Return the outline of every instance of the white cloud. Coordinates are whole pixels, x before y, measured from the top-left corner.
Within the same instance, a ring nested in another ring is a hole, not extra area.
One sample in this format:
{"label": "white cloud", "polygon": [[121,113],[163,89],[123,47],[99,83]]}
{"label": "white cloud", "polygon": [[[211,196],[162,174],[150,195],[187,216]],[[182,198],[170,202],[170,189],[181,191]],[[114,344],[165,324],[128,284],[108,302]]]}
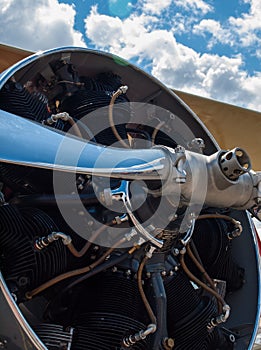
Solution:
{"label": "white cloud", "polygon": [[261,60],[261,47],[258,47],[256,50],[256,57]]}
{"label": "white cloud", "polygon": [[261,74],[257,74],[253,76],[249,76],[242,68],[243,61],[241,56],[232,58],[210,54],[205,54],[201,55],[183,45],[179,45],[178,52],[181,58],[175,62],[169,55],[168,60],[165,55],[164,60],[169,63],[164,66],[160,60],[153,68],[152,73],[169,86],[192,93],[248,108],[259,110],[261,109],[261,101],[258,92],[261,88]]}
{"label": "white cloud", "polygon": [[146,51],[147,41],[149,38],[151,28],[157,19],[156,17],[143,14],[139,16],[134,14],[123,20],[114,17],[98,14],[97,6],[93,6],[89,15],[85,20],[86,36],[94,43],[97,48],[110,50],[123,56],[128,59],[130,59],[135,56],[138,51],[140,58]]}
{"label": "white cloud", "polygon": [[97,10],[97,6],[93,6],[90,14],[85,21],[86,34],[92,42],[104,48],[109,46],[117,46],[118,38],[122,38],[123,34],[123,24],[121,20],[117,17],[113,17],[105,15],[98,14]]}
{"label": "white cloud", "polygon": [[204,37],[205,33],[211,34],[210,46],[218,42],[232,46],[243,47],[249,47],[255,45],[260,48],[261,44],[261,4],[260,0],[245,0],[245,2],[250,4],[250,8],[248,13],[244,13],[239,17],[229,17],[228,20],[221,25],[221,23],[213,19],[203,19],[200,23],[195,25],[193,29],[193,34],[203,35]]}
{"label": "white cloud", "polygon": [[159,15],[162,11],[170,6],[172,2],[172,0],[163,0],[165,1],[159,0],[146,0],[141,2],[142,8],[142,9],[144,12],[154,14]]}
{"label": "white cloud", "polygon": [[[157,16],[159,20],[159,23],[168,23],[171,27],[171,31],[178,34],[185,33],[190,33],[194,24],[198,22],[200,18],[204,17],[209,12],[213,11],[213,7],[203,0],[143,0],[139,0],[136,9],[141,9],[142,13],[146,15],[150,15]],[[164,14],[162,13],[165,9],[166,11]]]}
{"label": "white cloud", "polygon": [[175,5],[180,7],[188,11],[199,12],[203,14],[205,14],[211,11],[213,11],[213,7],[204,1],[202,0],[175,0]]}
{"label": "white cloud", "polygon": [[254,76],[250,76],[245,79],[242,80],[242,85],[244,90],[248,92],[250,94],[250,98],[247,107],[251,109],[255,109],[259,111],[261,110],[261,102],[260,98],[261,84],[261,73],[259,72]]}
{"label": "white cloud", "polygon": [[[257,92],[261,90],[260,75],[249,76],[243,69],[243,59],[241,55],[231,58],[224,56],[209,54],[200,54],[194,50],[177,42],[175,37],[172,32],[165,29],[154,29],[155,25],[156,17],[143,14],[134,13],[129,17],[125,19],[113,18],[109,16],[100,15],[96,7],[93,7],[89,16],[85,19],[86,33],[90,40],[94,42],[97,48],[105,49],[124,58],[130,60],[138,59],[140,64],[144,63],[148,66],[148,61],[151,73],[167,85],[174,88],[254,109],[260,109],[261,107]],[[221,35],[221,27],[216,27],[216,35]],[[215,23],[207,23],[214,32]],[[107,30],[101,32],[101,26]]]}
{"label": "white cloud", "polygon": [[18,1],[14,0],[2,0],[0,11],[0,41],[12,45],[35,51],[61,46],[69,45],[82,46],[86,46],[83,39],[82,34],[74,29],[75,11],[74,7],[70,5],[58,3],[58,0],[39,0],[37,1],[23,0]]}
{"label": "white cloud", "polygon": [[205,14],[213,10],[213,7],[203,0],[149,0],[139,0],[138,2],[138,6],[140,6],[143,12],[151,14],[160,15],[162,11],[166,9],[172,4],[186,11],[197,13]]}
{"label": "white cloud", "polygon": [[208,48],[211,49],[215,43],[216,44],[217,42],[221,42],[224,44],[232,44],[232,36],[230,32],[222,27],[220,23],[220,22],[217,21],[212,19],[204,19],[198,24],[194,25],[193,29],[193,33],[196,34],[205,36],[205,33],[208,33],[212,35],[212,36],[208,43]]}
{"label": "white cloud", "polygon": [[250,9],[249,13],[243,13],[241,17],[229,17],[229,23],[233,29],[234,33],[238,36],[239,40],[243,46],[248,46],[252,45],[257,44],[261,45],[261,40],[260,36],[261,32],[261,20],[260,22],[261,14],[261,4],[260,0],[246,0],[244,1],[250,4]]}

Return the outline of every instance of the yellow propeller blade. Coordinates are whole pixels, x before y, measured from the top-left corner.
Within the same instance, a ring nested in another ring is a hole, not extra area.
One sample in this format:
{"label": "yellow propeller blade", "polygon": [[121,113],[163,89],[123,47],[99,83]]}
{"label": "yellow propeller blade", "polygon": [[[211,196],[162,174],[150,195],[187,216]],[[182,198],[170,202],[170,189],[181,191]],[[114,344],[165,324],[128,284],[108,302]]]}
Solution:
{"label": "yellow propeller blade", "polygon": [[28,51],[18,48],[1,44],[0,45],[0,73],[14,64],[30,55],[34,53],[35,52]]}

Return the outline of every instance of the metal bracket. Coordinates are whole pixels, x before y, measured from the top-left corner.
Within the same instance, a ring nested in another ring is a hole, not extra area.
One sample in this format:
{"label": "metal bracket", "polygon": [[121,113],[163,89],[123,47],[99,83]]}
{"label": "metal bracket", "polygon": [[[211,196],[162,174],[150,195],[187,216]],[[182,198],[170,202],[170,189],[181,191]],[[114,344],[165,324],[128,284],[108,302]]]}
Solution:
{"label": "metal bracket", "polygon": [[112,205],[113,201],[121,201],[124,205],[126,209],[128,215],[130,219],[139,233],[140,233],[145,240],[150,242],[155,246],[159,248],[162,248],[163,244],[162,240],[158,239],[151,234],[148,229],[152,230],[151,229],[151,225],[149,228],[144,228],[137,218],[133,212],[129,194],[129,181],[123,180],[118,188],[114,189],[112,189],[108,188],[104,190],[104,198],[106,202],[107,205]]}

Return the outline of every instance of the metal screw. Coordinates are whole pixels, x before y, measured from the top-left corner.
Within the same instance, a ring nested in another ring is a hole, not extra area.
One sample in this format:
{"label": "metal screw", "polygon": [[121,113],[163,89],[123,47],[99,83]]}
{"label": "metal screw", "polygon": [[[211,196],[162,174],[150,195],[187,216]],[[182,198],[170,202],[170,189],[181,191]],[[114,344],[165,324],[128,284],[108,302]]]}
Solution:
{"label": "metal screw", "polygon": [[175,181],[177,183],[185,183],[186,181],[186,179],[184,178],[176,178]]}
{"label": "metal screw", "polygon": [[173,250],[173,254],[176,256],[180,255],[179,254],[179,249],[175,248]]}
{"label": "metal screw", "polygon": [[171,214],[170,216],[169,214],[168,220],[171,221],[175,221],[177,219],[178,215],[176,214]]}
{"label": "metal screw", "polygon": [[174,344],[174,339],[170,338],[164,338],[163,341],[163,345],[164,349],[168,350],[172,350],[174,348],[175,342]]}
{"label": "metal screw", "polygon": [[167,272],[166,271],[162,271],[161,274],[162,276],[166,276],[167,274]]}
{"label": "metal screw", "polygon": [[3,193],[1,191],[0,194],[0,205],[3,205],[5,202],[5,198]]}
{"label": "metal screw", "polygon": [[177,145],[177,146],[174,151],[176,152],[174,153],[185,153],[185,148],[183,146],[179,145]]}

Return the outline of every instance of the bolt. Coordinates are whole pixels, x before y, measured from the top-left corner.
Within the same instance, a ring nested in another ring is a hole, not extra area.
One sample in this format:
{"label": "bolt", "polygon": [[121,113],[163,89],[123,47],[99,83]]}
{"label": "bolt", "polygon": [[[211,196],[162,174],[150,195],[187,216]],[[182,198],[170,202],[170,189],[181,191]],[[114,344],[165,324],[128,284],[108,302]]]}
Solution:
{"label": "bolt", "polygon": [[24,286],[28,283],[28,279],[25,277],[20,277],[19,281],[18,282],[19,286]]}
{"label": "bolt", "polygon": [[149,279],[151,277],[151,273],[149,272],[148,271],[146,275]]}
{"label": "bolt", "polygon": [[174,339],[170,338],[167,338],[167,337],[163,339],[163,345],[164,349],[168,350],[172,350],[174,347]]}
{"label": "bolt", "polygon": [[180,254],[184,255],[186,252],[186,248],[184,247],[180,250]]}
{"label": "bolt", "polygon": [[12,292],[11,295],[15,302],[17,302],[18,299],[16,294]]}
{"label": "bolt", "polygon": [[1,191],[0,194],[0,205],[3,205],[5,202],[5,198],[3,193]]}
{"label": "bolt", "polygon": [[236,339],[234,335],[232,334],[229,335],[229,339],[233,344],[236,340]]}
{"label": "bolt", "polygon": [[112,272],[117,272],[117,267],[115,266],[112,268]]}
{"label": "bolt", "polygon": [[167,272],[166,271],[162,271],[161,274],[162,276],[166,276],[167,274]]}
{"label": "bolt", "polygon": [[185,183],[186,181],[186,179],[184,178],[176,178],[175,181],[177,183]]}
{"label": "bolt", "polygon": [[185,148],[183,146],[179,145],[175,148],[175,153],[185,153]]}
{"label": "bolt", "polygon": [[179,254],[179,249],[175,248],[173,250],[173,254],[176,256],[180,255]]}
{"label": "bolt", "polygon": [[170,216],[169,214],[168,220],[171,221],[175,221],[177,219],[178,215],[176,214],[171,214]]}

